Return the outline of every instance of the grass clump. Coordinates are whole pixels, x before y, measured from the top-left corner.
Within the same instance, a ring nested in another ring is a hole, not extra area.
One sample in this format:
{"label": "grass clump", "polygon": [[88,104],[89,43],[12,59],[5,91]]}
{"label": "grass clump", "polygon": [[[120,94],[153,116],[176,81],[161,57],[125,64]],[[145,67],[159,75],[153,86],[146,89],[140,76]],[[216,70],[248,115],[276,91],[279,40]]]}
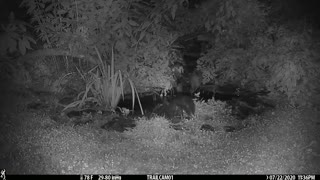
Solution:
{"label": "grass clump", "polygon": [[172,144],[178,144],[176,136],[177,135],[177,131],[170,127],[170,122],[164,118],[162,117],[154,117],[149,120],[142,118],[137,121],[137,125],[135,128],[125,132],[125,133],[128,137],[132,138],[147,147],[161,148],[170,147],[174,145]]}

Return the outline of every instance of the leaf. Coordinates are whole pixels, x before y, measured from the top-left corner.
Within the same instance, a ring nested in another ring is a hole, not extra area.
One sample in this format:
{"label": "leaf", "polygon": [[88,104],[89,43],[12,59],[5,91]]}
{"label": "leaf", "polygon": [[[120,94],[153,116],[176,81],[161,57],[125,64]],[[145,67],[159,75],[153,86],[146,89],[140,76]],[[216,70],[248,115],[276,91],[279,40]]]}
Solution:
{"label": "leaf", "polygon": [[120,23],[118,23],[114,25],[112,29],[114,31],[115,31],[121,28],[122,26],[122,24]]}
{"label": "leaf", "polygon": [[54,19],[55,18],[52,14],[48,14],[47,17],[51,18],[49,19]]}
{"label": "leaf", "polygon": [[178,7],[177,4],[174,4],[171,10],[171,15],[174,20],[175,18],[175,14]]}
{"label": "leaf", "polygon": [[14,32],[9,32],[8,35],[10,38],[10,39],[19,40],[20,35],[18,33]]}
{"label": "leaf", "polygon": [[24,44],[26,49],[32,49],[30,46],[30,44],[27,38],[25,36],[23,39]]}
{"label": "leaf", "polygon": [[24,43],[23,39],[22,38],[19,42],[19,43],[18,47],[21,54],[24,55],[25,55],[26,51],[25,41]]}
{"label": "leaf", "polygon": [[151,22],[149,21],[147,21],[143,23],[141,29],[145,29],[146,28],[150,25],[151,25]]}
{"label": "leaf", "polygon": [[132,34],[132,29],[127,29],[123,32],[128,36],[126,37],[132,37],[131,32]]}
{"label": "leaf", "polygon": [[127,45],[125,41],[123,40],[119,41],[117,41],[115,46],[117,50],[124,51],[127,47]]}
{"label": "leaf", "polygon": [[63,9],[61,9],[57,11],[58,16],[59,15],[63,15],[67,13],[67,11]]}
{"label": "leaf", "polygon": [[16,40],[15,40],[11,38],[7,39],[8,41],[7,40],[8,45],[7,43],[7,48],[9,51],[10,52],[14,52],[18,49],[16,49],[17,44]]}
{"label": "leaf", "polygon": [[45,8],[45,4],[43,3],[38,3],[38,4],[43,10]]}
{"label": "leaf", "polygon": [[67,1],[62,1],[61,4],[63,7],[64,8],[66,9],[70,7],[71,4]]}
{"label": "leaf", "polygon": [[129,20],[128,23],[132,26],[138,26],[140,25],[136,22],[132,20]]}
{"label": "leaf", "polygon": [[49,5],[45,8],[45,12],[48,12],[53,10],[55,4],[51,4]]}
{"label": "leaf", "polygon": [[34,4],[33,6],[29,6],[29,8],[27,12],[29,14],[33,14],[36,8],[36,6]]}
{"label": "leaf", "polygon": [[29,36],[25,36],[26,39],[28,39],[26,40],[35,44],[37,44],[35,40],[31,37]]}
{"label": "leaf", "polygon": [[139,40],[138,41],[142,40],[146,34],[145,30],[144,32],[143,30],[140,34]]}

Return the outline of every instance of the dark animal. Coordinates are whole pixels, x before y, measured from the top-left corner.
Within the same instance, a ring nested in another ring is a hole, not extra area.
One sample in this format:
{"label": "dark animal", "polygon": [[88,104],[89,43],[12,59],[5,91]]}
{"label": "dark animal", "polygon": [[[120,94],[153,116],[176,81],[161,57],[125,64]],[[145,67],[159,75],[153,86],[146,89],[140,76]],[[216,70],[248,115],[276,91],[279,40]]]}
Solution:
{"label": "dark animal", "polygon": [[183,95],[178,95],[174,97],[173,97],[170,99],[165,99],[163,103],[157,106],[152,112],[158,115],[163,116],[164,116],[172,121],[170,122],[176,123],[180,122],[183,118],[181,117],[191,117],[195,112],[195,105],[193,100],[192,97],[187,96]]}
{"label": "dark animal", "polygon": [[168,102],[164,102],[168,104],[169,108],[176,109],[180,109],[181,111],[185,111],[185,113],[189,116],[191,116],[195,114],[195,105],[193,100],[192,97],[187,96],[183,95],[178,95],[174,97],[173,98],[173,99]]}
{"label": "dark animal", "polygon": [[198,90],[202,84],[202,76],[201,72],[195,71],[193,73],[183,76],[177,79],[174,85],[174,91],[175,93],[184,94],[192,94]]}

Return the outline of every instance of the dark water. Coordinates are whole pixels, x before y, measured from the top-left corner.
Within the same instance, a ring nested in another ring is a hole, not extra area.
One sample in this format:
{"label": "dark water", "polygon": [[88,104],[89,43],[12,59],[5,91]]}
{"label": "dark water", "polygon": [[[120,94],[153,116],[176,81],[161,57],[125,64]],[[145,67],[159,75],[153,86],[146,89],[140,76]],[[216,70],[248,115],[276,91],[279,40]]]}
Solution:
{"label": "dark water", "polygon": [[[220,87],[216,93],[208,91],[199,90],[200,94],[197,96],[193,96],[189,93],[180,93],[177,95],[189,96],[193,98],[197,98],[197,99],[206,101],[213,98],[220,101],[227,102],[228,105],[232,107],[233,111],[233,115],[237,116],[239,119],[243,119],[252,114],[257,114],[261,113],[266,109],[274,106],[265,102],[260,98],[260,94],[267,95],[267,93],[244,91],[246,90],[238,91],[237,87],[231,86],[227,86],[225,87]],[[144,111],[144,115],[151,114],[156,106],[165,102],[169,102],[177,96],[167,96],[166,98],[162,98],[157,95],[148,95],[140,97],[141,104]],[[128,100],[121,100],[118,106],[123,108],[124,107],[131,110],[132,108],[132,99]],[[139,106],[137,98],[135,100],[134,111],[133,116],[141,116],[142,114],[140,110],[140,106]]]}

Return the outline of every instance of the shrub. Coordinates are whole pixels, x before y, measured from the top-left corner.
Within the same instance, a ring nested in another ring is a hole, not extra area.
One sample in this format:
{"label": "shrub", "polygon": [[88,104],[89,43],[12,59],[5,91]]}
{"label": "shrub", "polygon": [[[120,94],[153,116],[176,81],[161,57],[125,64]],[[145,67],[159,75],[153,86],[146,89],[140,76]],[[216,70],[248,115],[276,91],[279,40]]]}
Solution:
{"label": "shrub", "polygon": [[196,101],[196,116],[200,119],[206,119],[209,117],[212,119],[221,120],[226,119],[231,117],[231,109],[227,104],[226,102],[218,101],[216,101],[213,97],[211,100],[210,98],[207,102],[203,101]]}

